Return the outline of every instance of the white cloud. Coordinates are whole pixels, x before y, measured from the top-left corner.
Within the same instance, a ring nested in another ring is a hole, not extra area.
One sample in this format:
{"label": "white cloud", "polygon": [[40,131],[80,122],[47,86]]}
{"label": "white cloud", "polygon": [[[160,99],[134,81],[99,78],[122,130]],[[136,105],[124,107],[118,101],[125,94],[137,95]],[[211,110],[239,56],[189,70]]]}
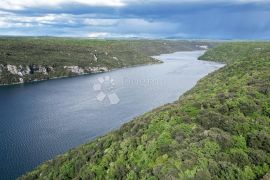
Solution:
{"label": "white cloud", "polygon": [[0,28],[21,28],[28,27],[32,27],[35,26],[31,23],[28,23],[14,22],[7,21],[3,18],[0,18]]}
{"label": "white cloud", "polygon": [[[161,0],[1,0],[0,5],[0,9],[5,10],[22,10],[27,8],[42,7],[47,7],[60,8],[65,4],[80,4],[90,6],[99,6],[116,7],[120,7],[131,4],[145,4],[162,3],[165,1]],[[260,3],[269,2],[269,0],[169,0],[165,2],[168,3],[215,3],[220,2],[239,3]]]}
{"label": "white cloud", "polygon": [[87,34],[87,37],[92,38],[104,38],[109,36],[110,34],[106,32],[94,32]]}
{"label": "white cloud", "polygon": [[[187,19],[195,23],[188,23],[180,16],[185,16],[185,11],[178,15],[178,11],[172,13],[168,12],[164,13],[161,5],[154,8],[161,8],[161,13],[155,11],[151,11],[152,6],[146,6],[149,10],[150,15],[142,13],[136,9],[130,10],[132,7],[141,8],[141,6],[162,3],[169,4],[174,2],[177,3],[217,3],[222,2],[234,4],[257,3],[263,7],[265,5],[258,3],[270,2],[270,0],[184,0],[98,0],[11,0],[0,0],[0,33],[12,35],[46,35],[69,36],[80,36],[94,38],[117,37],[129,37],[138,36],[142,37],[169,36],[177,35],[185,37],[189,34],[196,33],[200,35],[200,32],[188,29],[191,24],[198,29],[205,28],[198,20],[197,15],[201,13],[194,12],[195,16],[188,14]],[[73,5],[64,6],[65,3],[80,3],[85,6],[104,6],[115,7],[130,6],[126,9],[120,9],[108,10],[108,8],[90,8],[86,12],[84,7],[81,13],[76,13],[81,9],[72,10]],[[230,30],[234,33],[234,28],[239,27],[236,23],[243,24],[242,17],[248,14],[237,16],[233,19],[231,27],[225,27],[221,26],[221,33],[225,32],[230,35]],[[254,21],[256,25],[262,29],[267,29],[269,23],[267,14],[261,18],[253,17],[257,20],[250,20],[245,24],[249,24]],[[218,18],[213,20],[209,17],[205,18],[210,27],[218,24],[223,21],[220,17],[224,15],[222,10],[220,13],[212,14]],[[42,11],[30,9],[42,7],[46,8]],[[24,12],[10,11],[17,9],[25,9]],[[180,4],[179,6],[185,7],[185,4]],[[139,6],[131,6],[134,3]],[[241,20],[235,19],[239,16]],[[215,12],[219,12],[218,8]],[[55,10],[50,11],[50,8]],[[252,16],[249,11],[249,16]],[[48,14],[50,13],[57,13],[55,14]],[[179,14],[181,9],[180,7]],[[227,12],[226,17],[228,16]]]}
{"label": "white cloud", "polygon": [[83,20],[83,22],[85,25],[94,26],[111,26],[116,25],[119,20],[120,19],[93,19],[87,18]]}
{"label": "white cloud", "polygon": [[[168,0],[170,1],[166,1],[166,3],[171,2],[183,3],[190,2],[203,2],[207,3],[224,2],[241,2],[245,3],[260,2],[269,2],[269,0]],[[148,1],[144,0],[124,0],[124,2],[138,2],[142,3],[143,2],[147,3],[151,3],[164,2],[161,0],[146,0]]]}
{"label": "white cloud", "polygon": [[9,10],[20,10],[31,7],[61,7],[61,5],[69,3],[76,3],[91,6],[105,6],[116,7],[120,7],[125,5],[123,1],[121,0],[1,0],[0,7],[0,9]]}
{"label": "white cloud", "polygon": [[41,26],[48,25],[67,24],[69,25],[76,24],[76,17],[72,16],[74,15],[64,14],[48,14],[41,16],[21,16],[11,13],[7,14],[2,14],[0,17],[0,28],[9,28],[28,27]]}

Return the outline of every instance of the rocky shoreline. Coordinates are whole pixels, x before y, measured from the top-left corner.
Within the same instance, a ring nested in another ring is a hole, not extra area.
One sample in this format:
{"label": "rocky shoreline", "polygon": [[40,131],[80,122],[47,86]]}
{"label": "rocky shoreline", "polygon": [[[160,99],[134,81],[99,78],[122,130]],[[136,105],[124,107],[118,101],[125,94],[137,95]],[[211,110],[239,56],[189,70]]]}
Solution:
{"label": "rocky shoreline", "polygon": [[[6,65],[0,64],[0,81],[2,76],[9,76],[14,81],[7,83],[0,83],[0,86],[7,85],[22,84],[26,82],[33,82],[52,79],[67,77],[96,73],[106,72],[110,71],[108,67],[87,67],[71,66],[55,67],[51,66],[35,65],[17,65],[19,66],[8,64]],[[62,76],[59,74],[63,74]]]}
{"label": "rocky shoreline", "polygon": [[[115,68],[111,69],[107,67],[84,67],[84,68],[77,66],[64,66],[60,68],[62,72],[64,70],[67,75],[60,76],[54,75],[56,76],[48,76],[54,73],[58,74],[56,69],[60,69],[59,68],[55,68],[51,66],[33,65],[24,66],[20,65],[19,66],[7,64],[9,65],[6,65],[0,64],[0,81],[3,74],[4,73],[14,77],[18,78],[18,82],[6,83],[0,83],[0,87],[3,86],[15,85],[27,83],[36,82],[55,79],[65,78],[91,74],[102,73],[124,68],[128,68],[135,67],[143,65],[149,65],[163,63],[163,61],[153,58],[157,61],[154,63],[141,64],[137,65],[127,66],[119,68]],[[29,77],[33,76],[34,74],[38,74],[43,76],[45,78],[37,78],[29,80]]]}
{"label": "rocky shoreline", "polygon": [[212,47],[216,43],[177,41],[146,41],[142,40],[138,41],[133,41],[95,40],[80,40],[60,38],[44,38],[39,39],[33,38],[16,38],[0,38],[1,51],[0,54],[0,86],[26,83],[65,77],[71,77],[79,75],[106,72],[110,70],[121,68],[131,67],[141,65],[161,63],[152,57],[150,56],[179,51],[186,51],[202,49]]}

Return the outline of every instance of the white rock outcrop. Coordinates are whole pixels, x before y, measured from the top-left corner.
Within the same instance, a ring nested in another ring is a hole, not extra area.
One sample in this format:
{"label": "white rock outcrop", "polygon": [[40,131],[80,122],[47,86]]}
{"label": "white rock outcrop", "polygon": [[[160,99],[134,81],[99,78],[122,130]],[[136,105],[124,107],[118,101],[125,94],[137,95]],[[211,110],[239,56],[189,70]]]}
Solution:
{"label": "white rock outcrop", "polygon": [[206,50],[209,48],[207,45],[196,45],[196,47],[201,49]]}
{"label": "white rock outcrop", "polygon": [[64,66],[64,69],[66,69],[71,72],[77,74],[84,74],[84,69],[79,67],[80,66]]}
{"label": "white rock outcrop", "polygon": [[48,75],[47,68],[42,66],[38,66],[38,72],[44,74],[44,75]]}
{"label": "white rock outcrop", "polygon": [[8,63],[7,67],[7,71],[14,75],[17,75],[18,73],[17,67],[14,65],[9,65]]}
{"label": "white rock outcrop", "polygon": [[24,83],[24,79],[23,78],[19,78],[19,83]]}
{"label": "white rock outcrop", "polygon": [[21,77],[35,73],[41,73],[45,75],[48,75],[48,72],[53,71],[54,71],[53,67],[47,67],[39,65],[24,66],[20,65],[18,66],[9,64],[5,66],[1,64],[0,65],[0,72],[4,72],[2,71],[5,70],[11,74],[20,76]]}
{"label": "white rock outcrop", "polygon": [[23,77],[23,73],[22,72],[18,72],[17,75],[20,75],[18,76]]}
{"label": "white rock outcrop", "polygon": [[[26,66],[20,65],[18,66],[9,64],[7,65],[0,64],[0,77],[3,72],[11,74],[16,76],[17,78],[18,83],[24,83],[25,81],[26,76],[36,73],[39,73],[44,75],[48,75],[49,73],[50,72],[55,71],[53,67],[49,66],[35,65],[30,65]],[[93,73],[106,72],[110,70],[106,67],[84,67],[84,68],[77,66],[64,66],[64,70],[65,69],[68,71],[78,75],[81,75],[89,73]]]}
{"label": "white rock outcrop", "polygon": [[118,61],[119,59],[117,57],[113,57],[113,59]]}
{"label": "white rock outcrop", "polygon": [[95,54],[93,55],[94,57],[94,61],[97,62],[98,60],[97,56]]}
{"label": "white rock outcrop", "polygon": [[86,72],[93,73],[106,72],[110,70],[106,67],[89,67],[86,69],[88,71]]}
{"label": "white rock outcrop", "polygon": [[27,75],[31,73],[31,70],[29,66],[26,66],[25,71],[24,69],[24,74]]}

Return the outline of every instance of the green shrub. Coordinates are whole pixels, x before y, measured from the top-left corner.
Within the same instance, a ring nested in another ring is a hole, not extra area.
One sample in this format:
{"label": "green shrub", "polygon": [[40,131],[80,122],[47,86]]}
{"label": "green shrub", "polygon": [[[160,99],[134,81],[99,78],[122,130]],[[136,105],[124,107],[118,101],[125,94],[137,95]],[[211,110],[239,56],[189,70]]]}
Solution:
{"label": "green shrub", "polygon": [[260,131],[258,132],[257,132],[253,134],[249,134],[248,139],[248,146],[256,149],[261,149],[267,151],[269,154],[270,152],[270,134],[264,131]]}

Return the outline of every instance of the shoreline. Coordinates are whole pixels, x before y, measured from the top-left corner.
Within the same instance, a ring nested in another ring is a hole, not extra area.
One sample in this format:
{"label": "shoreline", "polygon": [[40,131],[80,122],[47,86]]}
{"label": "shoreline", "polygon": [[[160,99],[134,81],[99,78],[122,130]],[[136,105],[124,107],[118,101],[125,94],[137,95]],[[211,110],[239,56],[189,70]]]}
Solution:
{"label": "shoreline", "polygon": [[27,82],[19,83],[21,82],[16,83],[6,84],[0,84],[0,88],[2,87],[6,87],[20,85],[25,85],[35,83],[46,81],[54,80],[58,79],[73,78],[82,76],[98,74],[109,72],[122,69],[137,67],[144,66],[159,64],[165,63],[164,62],[158,59],[154,58],[155,59],[160,62],[154,63],[141,64],[129,66],[116,68],[110,69],[108,71],[98,72],[86,73],[74,75],[68,76],[63,76],[55,77],[47,79],[43,79],[37,80]]}
{"label": "shoreline", "polygon": [[[154,108],[149,110],[150,111],[144,111],[143,113],[133,117],[129,119],[131,121],[136,118],[139,117],[140,117],[147,113],[155,111],[155,110],[165,106],[168,104],[171,104],[175,102],[179,98],[179,94],[176,99],[175,99],[171,102],[166,103]],[[115,68],[108,71],[105,72],[108,72],[116,70],[126,69],[136,67],[155,65],[159,65],[162,63],[146,63],[148,64],[143,64],[131,66],[119,68]],[[107,135],[109,133],[115,132],[116,131],[120,128],[125,124],[128,122],[124,122],[120,124],[119,127],[115,128],[113,128],[108,131],[102,135],[98,135],[94,137],[91,141],[95,141],[94,140]],[[49,79],[50,80],[65,78],[71,78],[81,76],[89,75],[93,74],[106,73],[104,72],[97,72],[99,73],[83,74],[75,76],[57,77]],[[25,84],[29,84],[43,81],[47,81],[45,80],[41,80],[39,81],[35,81],[27,83],[25,83]],[[85,144],[86,143],[83,143],[73,148],[70,148],[68,151],[81,146]],[[65,152],[61,153],[50,159],[48,161],[50,160],[51,160],[60,155],[67,152],[66,150]],[[37,166],[37,167],[46,162],[48,162],[46,161],[43,162]],[[185,92],[184,93],[184,94],[188,92],[190,89]],[[198,59],[199,58],[196,58],[196,62]],[[158,59],[160,60],[163,62],[165,62],[161,60],[162,59]],[[23,85],[23,84],[19,84],[19,85]],[[87,144],[89,141],[86,142]],[[205,77],[204,75],[203,79]],[[22,175],[21,173],[20,177]],[[160,54],[163,55],[165,54]],[[183,52],[182,50],[181,52]],[[210,60],[209,62],[211,62]],[[33,85],[32,87],[34,87]]]}
{"label": "shoreline", "polygon": [[[168,177],[168,171],[161,171],[163,167],[177,173],[172,175],[177,179],[197,178],[205,175],[198,171],[190,175],[190,171],[200,169],[207,172],[207,178],[227,179],[228,175],[237,179],[246,179],[247,175],[252,179],[261,179],[269,177],[269,169],[270,165],[267,158],[269,154],[269,147],[265,142],[270,139],[269,128],[267,124],[269,119],[267,105],[270,100],[269,93],[269,62],[266,53],[259,53],[249,54],[250,50],[256,48],[262,44],[236,44],[232,43],[220,46],[202,56],[197,60],[220,63],[224,66],[210,73],[197,81],[193,88],[187,91],[174,102],[162,105],[137,117],[115,129],[84,144],[78,146],[43,163],[19,178],[23,179],[38,178],[42,179],[51,177],[56,178],[66,177],[75,178],[95,178],[97,173],[103,179],[114,177],[124,178],[130,176],[129,169],[136,169],[134,177],[152,177],[161,178]],[[259,152],[264,158],[252,158]],[[124,173],[119,175],[118,171],[123,169]],[[70,171],[61,171],[70,167]],[[254,121],[254,116],[259,119],[259,121]],[[79,161],[82,165],[77,167]],[[264,45],[265,49],[270,46]],[[231,50],[241,48],[237,51]],[[116,164],[118,166],[110,166]]]}
{"label": "shoreline", "polygon": [[[92,139],[73,148],[71,148],[67,151],[63,153],[61,153],[52,158],[48,160],[43,162],[36,167],[37,168],[43,165],[44,164],[48,163],[59,157],[63,156],[65,154],[78,149],[87,145],[87,144],[94,143],[96,140],[104,138],[109,134],[112,134],[118,131],[124,126],[131,123],[144,116],[151,113],[155,113],[161,110],[162,109],[181,101],[181,97],[183,97],[188,93],[194,89],[198,84],[198,82],[206,78],[209,74],[216,73],[226,66],[228,64],[215,61],[204,60],[200,60],[199,57],[196,60],[200,61],[213,62],[224,66],[220,67],[214,71],[202,77],[202,78],[197,81],[195,85],[185,92],[176,99],[171,102],[166,103],[159,106],[148,111],[146,111],[139,115],[133,117],[127,122],[123,122],[119,127],[113,128],[106,132],[105,134],[101,135],[97,135]],[[142,66],[154,65],[156,64],[146,64],[144,65],[138,65],[120,68],[116,68],[102,73],[104,73],[116,70],[130,68]],[[166,54],[162,54],[155,56],[150,56],[155,59],[161,61],[161,63],[164,63],[164,60],[159,59],[155,58],[155,57],[163,55],[168,55],[173,53],[167,53]],[[30,171],[25,173],[18,177],[19,178],[33,171],[35,168]],[[174,53],[181,52],[186,52],[184,51],[176,51],[178,52],[174,52]],[[78,76],[74,76],[72,77],[76,77]],[[189,52],[191,51],[186,51]]]}

